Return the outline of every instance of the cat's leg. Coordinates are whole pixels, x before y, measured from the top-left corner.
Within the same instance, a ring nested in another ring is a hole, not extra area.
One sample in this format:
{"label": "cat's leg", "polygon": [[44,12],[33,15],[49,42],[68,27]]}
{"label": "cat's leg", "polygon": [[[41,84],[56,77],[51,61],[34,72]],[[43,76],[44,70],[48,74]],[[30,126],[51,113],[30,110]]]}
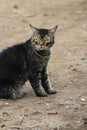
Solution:
{"label": "cat's leg", "polygon": [[25,94],[23,92],[23,87],[22,87],[24,83],[22,84],[18,82],[16,83],[12,83],[12,81],[9,81],[10,82],[6,83],[7,82],[0,84],[0,98],[6,98],[17,99],[23,97],[24,97]]}
{"label": "cat's leg", "polygon": [[11,99],[16,98],[15,90],[11,87],[9,86],[11,85],[1,85],[0,88],[0,98],[6,98],[4,99],[13,98]]}
{"label": "cat's leg", "polygon": [[41,74],[41,82],[43,87],[48,94],[56,94],[58,92],[52,88],[51,85],[49,78],[47,73],[46,68],[44,68]]}
{"label": "cat's leg", "polygon": [[9,98],[13,99],[17,99],[23,97],[23,93],[20,88],[21,87],[15,87],[11,85],[12,86],[7,85],[2,87],[4,88],[1,90],[0,91],[0,98],[7,98],[7,99]]}
{"label": "cat's leg", "polygon": [[23,87],[19,85],[16,85],[14,88],[14,85],[10,87],[9,90],[10,98],[13,99],[18,99],[24,97],[24,95],[25,95],[23,91]]}
{"label": "cat's leg", "polygon": [[[33,77],[32,75],[32,78],[29,79],[32,87],[36,95],[36,96],[40,97],[44,97],[48,95],[47,94],[46,92],[42,90],[41,85],[41,74],[38,73],[37,75]],[[34,75],[35,75],[35,74],[34,73]]]}

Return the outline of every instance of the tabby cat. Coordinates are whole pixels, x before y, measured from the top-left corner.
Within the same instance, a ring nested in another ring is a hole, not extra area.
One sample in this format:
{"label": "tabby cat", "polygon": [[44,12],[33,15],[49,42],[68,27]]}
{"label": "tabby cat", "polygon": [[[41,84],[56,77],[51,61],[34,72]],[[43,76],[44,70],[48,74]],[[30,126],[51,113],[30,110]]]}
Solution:
{"label": "tabby cat", "polygon": [[[33,34],[31,38],[25,42],[20,44],[15,45],[4,50],[0,53],[0,98],[10,98],[14,99],[22,97],[24,93],[22,91],[22,87],[25,83],[28,79],[29,80],[34,91],[37,97],[38,96],[43,97],[48,95],[49,94],[55,94],[56,92],[56,91],[52,89],[48,76],[47,71],[47,65],[51,54],[50,49],[54,43],[54,35],[56,31],[57,27],[56,25],[54,28],[47,30],[49,29],[39,29],[31,25],[30,26],[33,31]],[[41,83],[42,85],[44,89],[41,88]]]}

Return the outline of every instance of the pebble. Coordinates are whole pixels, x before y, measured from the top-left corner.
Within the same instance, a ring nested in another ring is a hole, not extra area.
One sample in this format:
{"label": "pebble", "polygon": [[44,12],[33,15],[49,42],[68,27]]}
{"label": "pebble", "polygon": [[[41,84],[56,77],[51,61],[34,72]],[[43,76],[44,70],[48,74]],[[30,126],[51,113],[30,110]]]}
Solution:
{"label": "pebble", "polygon": [[49,106],[51,104],[48,103],[45,105]]}
{"label": "pebble", "polygon": [[3,128],[7,126],[4,124],[1,125],[2,129]]}
{"label": "pebble", "polygon": [[13,8],[18,9],[18,6],[16,5],[14,5]]}
{"label": "pebble", "polygon": [[73,80],[72,80],[68,83],[72,84],[73,82]]}
{"label": "pebble", "polygon": [[10,104],[6,102],[5,105],[9,105]]}
{"label": "pebble", "polygon": [[85,60],[84,56],[83,58],[82,56],[81,60]]}
{"label": "pebble", "polygon": [[83,102],[87,101],[83,98],[81,98],[81,101]]}

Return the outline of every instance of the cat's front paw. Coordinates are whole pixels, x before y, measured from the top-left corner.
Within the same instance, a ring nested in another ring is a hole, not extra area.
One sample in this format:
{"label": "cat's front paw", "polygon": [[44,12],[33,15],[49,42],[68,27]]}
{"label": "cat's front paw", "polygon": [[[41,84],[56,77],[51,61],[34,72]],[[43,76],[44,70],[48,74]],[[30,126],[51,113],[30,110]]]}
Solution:
{"label": "cat's front paw", "polygon": [[57,90],[53,90],[55,89],[51,90],[48,90],[47,93],[50,94],[56,94],[57,92]]}

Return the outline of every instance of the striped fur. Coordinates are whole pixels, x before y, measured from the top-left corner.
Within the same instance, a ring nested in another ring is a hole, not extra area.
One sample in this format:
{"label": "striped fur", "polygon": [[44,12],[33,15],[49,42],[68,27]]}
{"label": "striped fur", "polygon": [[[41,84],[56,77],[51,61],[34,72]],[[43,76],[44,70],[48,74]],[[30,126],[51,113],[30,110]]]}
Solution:
{"label": "striped fur", "polygon": [[[14,99],[19,98],[23,96],[22,87],[25,83],[28,79],[29,80],[34,91],[37,96],[46,96],[49,94],[55,94],[56,92],[51,88],[51,84],[50,84],[47,72],[47,66],[50,56],[51,52],[50,51],[50,47],[53,45],[54,41],[54,34],[51,33],[51,29],[50,31],[46,29],[37,29],[32,26],[32,27],[34,30],[33,35],[30,39],[23,43],[18,44],[14,46],[8,48],[4,50],[0,53],[0,98],[10,98]],[[50,37],[52,36],[51,40],[50,40],[48,45],[45,41],[41,43],[42,39],[38,40],[41,45],[38,50],[34,43],[36,43],[34,37],[38,34],[45,39],[45,36],[49,35],[50,32]],[[43,49],[42,44],[46,44],[45,45]],[[43,86],[44,90],[41,88],[41,84]],[[53,29],[52,30],[53,32]]]}

